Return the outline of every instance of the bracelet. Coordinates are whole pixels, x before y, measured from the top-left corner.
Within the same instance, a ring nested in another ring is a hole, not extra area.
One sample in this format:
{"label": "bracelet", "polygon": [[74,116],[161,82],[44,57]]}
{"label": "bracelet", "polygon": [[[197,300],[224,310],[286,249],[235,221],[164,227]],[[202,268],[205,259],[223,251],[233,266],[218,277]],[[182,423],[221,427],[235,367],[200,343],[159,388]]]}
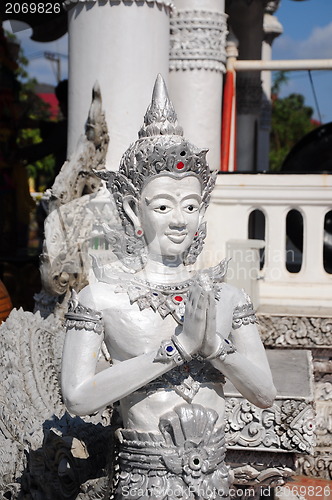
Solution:
{"label": "bracelet", "polygon": [[219,345],[216,351],[212,354],[205,358],[207,360],[211,360],[219,358],[223,362],[227,355],[236,352],[236,350],[232,343],[227,339],[221,337],[221,340]]}
{"label": "bracelet", "polygon": [[178,367],[183,364],[185,360],[181,355],[178,349],[175,345],[172,340],[163,340],[154,359],[154,362],[158,362],[167,363],[174,361]]}
{"label": "bracelet", "polygon": [[182,358],[187,362],[191,361],[192,360],[192,356],[188,353],[187,352],[180,342],[178,338],[174,335],[172,335],[171,339],[173,343],[177,349]]}

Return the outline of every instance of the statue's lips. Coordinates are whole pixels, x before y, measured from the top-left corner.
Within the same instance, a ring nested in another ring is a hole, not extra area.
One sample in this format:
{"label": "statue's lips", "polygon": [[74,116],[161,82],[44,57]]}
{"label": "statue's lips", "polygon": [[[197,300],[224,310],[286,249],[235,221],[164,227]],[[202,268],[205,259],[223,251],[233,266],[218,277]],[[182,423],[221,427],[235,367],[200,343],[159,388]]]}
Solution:
{"label": "statue's lips", "polygon": [[167,233],[166,235],[170,241],[171,241],[174,243],[182,243],[185,239],[188,233],[186,232],[180,232],[175,233]]}

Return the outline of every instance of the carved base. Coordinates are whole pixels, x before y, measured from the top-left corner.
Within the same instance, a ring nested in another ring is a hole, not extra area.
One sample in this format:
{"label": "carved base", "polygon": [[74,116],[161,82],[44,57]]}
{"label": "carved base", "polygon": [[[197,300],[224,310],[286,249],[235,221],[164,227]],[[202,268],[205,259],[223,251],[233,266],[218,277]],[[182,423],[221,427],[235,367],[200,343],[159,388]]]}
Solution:
{"label": "carved base", "polygon": [[226,456],[226,463],[232,468],[234,475],[234,485],[240,487],[261,487],[268,486],[273,487],[284,484],[295,474],[295,460],[293,454],[282,453],[256,452],[250,451],[228,450]]}
{"label": "carved base", "polygon": [[317,450],[313,456],[309,456],[299,457],[297,461],[297,474],[305,475],[328,480],[332,480],[332,453],[331,448],[324,450]]}
{"label": "carved base", "polygon": [[331,354],[332,338],[331,333],[332,317],[306,316],[295,316],[258,314],[261,337],[266,347],[289,348],[295,347],[305,349],[310,349],[313,357],[314,387],[315,408],[316,412],[315,423],[315,434],[316,442],[313,455],[300,457],[298,461],[297,473],[321,479],[332,479],[332,459],[330,450],[332,439],[332,367]]}

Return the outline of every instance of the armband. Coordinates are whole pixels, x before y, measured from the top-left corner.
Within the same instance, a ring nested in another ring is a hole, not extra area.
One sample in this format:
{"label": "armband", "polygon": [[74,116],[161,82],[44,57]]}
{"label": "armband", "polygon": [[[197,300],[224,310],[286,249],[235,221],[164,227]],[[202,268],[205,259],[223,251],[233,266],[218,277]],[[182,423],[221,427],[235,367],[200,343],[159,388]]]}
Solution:
{"label": "armband", "polygon": [[241,306],[237,306],[234,310],[233,315],[232,328],[237,329],[241,327],[247,325],[257,323],[257,319],[253,305],[250,301]]}
{"label": "armband", "polygon": [[66,329],[74,328],[80,330],[94,331],[100,335],[103,331],[103,317],[101,312],[94,310],[83,305],[79,303],[77,293],[72,289],[72,294],[70,299],[68,303],[68,311],[65,315],[66,323],[65,322]]}

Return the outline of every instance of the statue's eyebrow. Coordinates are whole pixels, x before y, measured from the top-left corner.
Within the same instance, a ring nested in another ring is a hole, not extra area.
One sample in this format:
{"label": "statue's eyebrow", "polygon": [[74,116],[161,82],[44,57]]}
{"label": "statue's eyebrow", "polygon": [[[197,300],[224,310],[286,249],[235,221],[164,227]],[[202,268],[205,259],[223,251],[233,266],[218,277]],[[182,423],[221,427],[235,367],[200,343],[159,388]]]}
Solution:
{"label": "statue's eyebrow", "polygon": [[[145,202],[147,206],[153,201],[156,200],[160,199],[164,199],[172,201],[174,201],[177,199],[173,196],[165,193],[166,194],[158,194],[149,199],[150,198],[145,197]],[[188,199],[195,199],[199,204],[202,200],[202,197],[199,195],[195,193],[191,193],[183,197],[180,201],[184,201]]]}
{"label": "statue's eyebrow", "polygon": [[148,206],[152,201],[153,201],[157,199],[166,199],[171,201],[175,199],[174,198],[172,195],[166,194],[161,194],[163,193],[159,194],[158,194],[149,199],[150,198],[145,197],[145,201]]}
{"label": "statue's eyebrow", "polygon": [[194,193],[192,193],[187,195],[181,200],[183,201],[189,199],[194,199],[198,201],[200,203],[202,200],[202,196]]}

